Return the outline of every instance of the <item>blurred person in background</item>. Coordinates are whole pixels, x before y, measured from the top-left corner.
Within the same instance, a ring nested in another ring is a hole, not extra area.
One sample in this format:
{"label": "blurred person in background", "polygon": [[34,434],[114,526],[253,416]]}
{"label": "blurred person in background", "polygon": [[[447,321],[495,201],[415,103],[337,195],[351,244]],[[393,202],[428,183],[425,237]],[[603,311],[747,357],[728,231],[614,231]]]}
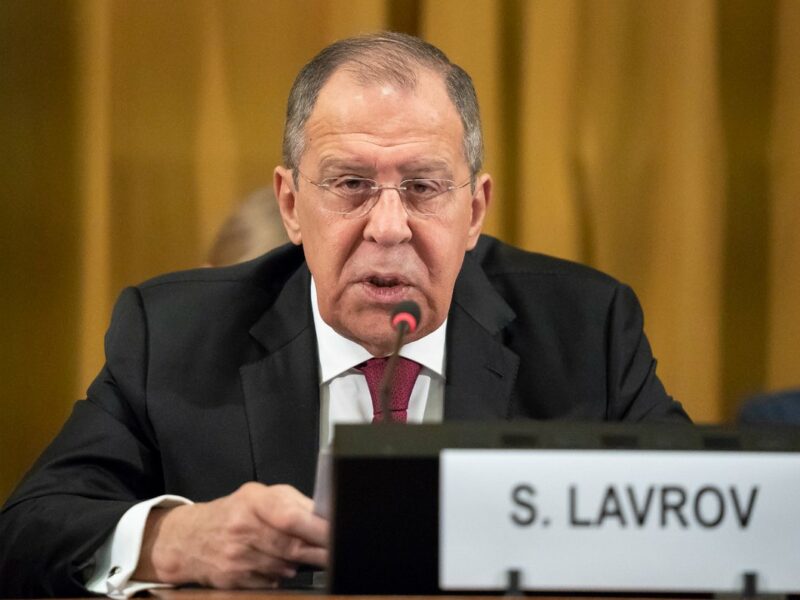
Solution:
{"label": "blurred person in background", "polygon": [[228,266],[253,259],[288,241],[286,233],[283,227],[279,210],[272,189],[266,187],[254,191],[235,207],[218,232],[207,255],[206,265],[213,267]]}

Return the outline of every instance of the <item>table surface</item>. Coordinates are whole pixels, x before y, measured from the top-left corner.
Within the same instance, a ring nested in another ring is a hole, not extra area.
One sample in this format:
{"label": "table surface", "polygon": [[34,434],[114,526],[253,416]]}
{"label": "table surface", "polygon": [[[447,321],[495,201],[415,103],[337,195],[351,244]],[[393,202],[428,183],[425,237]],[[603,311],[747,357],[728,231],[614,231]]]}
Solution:
{"label": "table surface", "polygon": [[[510,596],[441,595],[437,596],[392,596],[388,595],[360,596],[330,595],[320,592],[276,590],[221,590],[189,588],[185,589],[170,589],[152,590],[152,594],[160,600],[320,600],[387,600],[391,598],[402,598],[406,600],[425,598],[433,598],[440,600],[510,600]],[[663,596],[641,596],[636,598],[629,596],[599,596],[595,597],[583,596],[575,597],[584,600],[639,600],[650,598],[663,598]],[[535,595],[536,600],[570,600],[570,596],[547,596]],[[673,600],[677,597],[669,596]]]}

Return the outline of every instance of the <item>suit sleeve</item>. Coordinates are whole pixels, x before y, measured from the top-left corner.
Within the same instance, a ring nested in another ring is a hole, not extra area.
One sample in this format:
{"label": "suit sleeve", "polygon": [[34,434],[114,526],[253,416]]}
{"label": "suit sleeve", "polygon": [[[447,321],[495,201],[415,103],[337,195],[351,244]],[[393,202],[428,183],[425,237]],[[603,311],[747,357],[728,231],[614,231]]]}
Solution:
{"label": "suit sleeve", "polygon": [[607,354],[608,392],[608,421],[660,421],[682,423],[689,423],[690,419],[680,404],[668,395],[656,373],[656,362],[645,334],[642,309],[634,293],[628,286],[619,285],[611,303],[608,320],[608,350]]}
{"label": "suit sleeve", "polygon": [[95,573],[94,555],[125,512],[137,502],[163,493],[160,459],[153,433],[148,424],[145,397],[147,374],[147,325],[139,291],[129,287],[118,300],[106,338],[106,365],[88,390],[87,399],[77,402],[71,415],[60,432],[34,465],[0,512],[0,597],[88,596],[84,583]]}

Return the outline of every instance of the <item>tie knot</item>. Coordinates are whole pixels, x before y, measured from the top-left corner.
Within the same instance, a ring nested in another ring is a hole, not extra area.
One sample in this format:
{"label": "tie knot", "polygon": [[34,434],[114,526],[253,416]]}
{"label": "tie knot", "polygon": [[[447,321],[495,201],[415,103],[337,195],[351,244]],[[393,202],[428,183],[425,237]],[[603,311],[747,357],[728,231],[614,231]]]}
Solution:
{"label": "tie knot", "polygon": [[[391,421],[406,422],[409,399],[417,377],[421,369],[421,365],[409,359],[398,357],[393,379],[389,384],[389,408],[391,412]],[[383,417],[380,396],[380,387],[389,358],[373,358],[355,367],[364,373],[369,389],[373,407],[373,422],[381,421]]]}

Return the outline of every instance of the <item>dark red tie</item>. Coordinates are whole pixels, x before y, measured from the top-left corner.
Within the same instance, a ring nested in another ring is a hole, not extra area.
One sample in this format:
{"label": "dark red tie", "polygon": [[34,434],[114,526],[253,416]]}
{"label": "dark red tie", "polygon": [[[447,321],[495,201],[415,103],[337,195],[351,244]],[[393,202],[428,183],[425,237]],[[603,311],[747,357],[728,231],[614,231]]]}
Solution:
{"label": "dark red tie", "polygon": [[[421,369],[421,364],[399,356],[394,375],[394,380],[390,386],[391,391],[389,405],[391,413],[391,421],[405,423],[407,419],[407,409],[411,393],[418,375]],[[380,384],[389,358],[373,358],[355,367],[365,374],[371,397],[373,408],[373,423],[382,420],[382,413],[380,397]]]}

